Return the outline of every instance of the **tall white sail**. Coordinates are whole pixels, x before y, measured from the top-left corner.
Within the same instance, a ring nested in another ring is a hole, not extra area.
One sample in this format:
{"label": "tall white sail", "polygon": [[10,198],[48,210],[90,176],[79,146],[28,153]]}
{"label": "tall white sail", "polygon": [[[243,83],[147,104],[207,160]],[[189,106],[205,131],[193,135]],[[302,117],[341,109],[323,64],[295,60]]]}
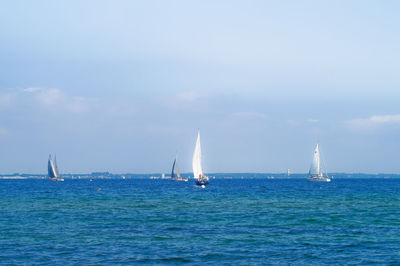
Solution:
{"label": "tall white sail", "polygon": [[309,172],[310,175],[313,176],[322,176],[321,170],[320,167],[320,157],[319,144],[317,144],[315,149],[313,158]]}
{"label": "tall white sail", "polygon": [[201,153],[200,136],[200,132],[198,132],[195,148],[193,156],[192,165],[193,170],[194,178],[197,179],[201,176],[203,176],[202,164],[201,159]]}

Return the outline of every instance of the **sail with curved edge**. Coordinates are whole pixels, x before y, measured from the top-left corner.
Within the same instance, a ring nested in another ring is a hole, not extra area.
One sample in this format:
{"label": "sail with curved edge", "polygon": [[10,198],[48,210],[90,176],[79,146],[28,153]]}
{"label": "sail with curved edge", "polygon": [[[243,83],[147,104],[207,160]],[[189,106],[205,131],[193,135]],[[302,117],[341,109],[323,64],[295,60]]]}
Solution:
{"label": "sail with curved edge", "polygon": [[55,166],[51,157],[51,155],[49,155],[48,164],[48,176],[51,178],[58,178],[57,168],[56,164]]}
{"label": "sail with curved edge", "polygon": [[199,179],[200,176],[203,176],[203,173],[201,159],[201,155],[200,136],[200,132],[198,132],[195,148],[192,161],[192,165],[194,177],[195,179]]}
{"label": "sail with curved edge", "polygon": [[176,157],[173,163],[171,175],[172,180],[175,176],[175,173],[174,173],[176,162]]}
{"label": "sail with curved edge", "polygon": [[320,157],[319,144],[317,144],[315,149],[313,158],[309,172],[310,175],[313,176],[322,176],[321,170],[320,167]]}
{"label": "sail with curved edge", "polygon": [[[176,178],[175,177],[179,179],[181,177],[180,174],[178,167],[177,161],[176,157],[175,159],[172,167],[171,178],[172,179]],[[175,169],[176,171],[176,176],[175,173]]]}

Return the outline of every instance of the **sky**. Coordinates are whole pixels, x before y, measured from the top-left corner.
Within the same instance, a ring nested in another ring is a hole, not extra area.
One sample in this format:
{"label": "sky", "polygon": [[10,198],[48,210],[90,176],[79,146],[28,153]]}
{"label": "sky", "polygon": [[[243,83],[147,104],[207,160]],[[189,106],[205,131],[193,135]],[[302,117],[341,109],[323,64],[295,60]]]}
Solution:
{"label": "sky", "polygon": [[323,167],[330,172],[400,173],[400,74],[400,16],[400,1],[389,0],[315,1],[256,1],[173,1],[150,0],[146,1],[76,1],[26,1],[1,1],[0,14],[0,173],[46,173],[48,154],[56,154],[61,173],[89,173],[93,171],[109,171],[115,173],[168,173],[177,154],[181,172],[191,172],[191,161],[198,129],[201,131],[204,172],[287,172],[307,173],[316,143],[320,143]]}

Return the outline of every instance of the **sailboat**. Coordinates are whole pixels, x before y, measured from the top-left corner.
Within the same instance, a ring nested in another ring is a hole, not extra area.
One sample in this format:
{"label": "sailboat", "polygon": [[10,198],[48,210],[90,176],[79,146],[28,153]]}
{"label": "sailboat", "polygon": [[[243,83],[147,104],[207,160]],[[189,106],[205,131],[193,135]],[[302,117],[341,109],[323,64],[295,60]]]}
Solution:
{"label": "sailboat", "polygon": [[328,176],[324,176],[321,170],[320,155],[319,144],[317,144],[315,149],[313,158],[309,172],[309,176],[307,180],[310,181],[329,182],[331,182],[331,180]]}
{"label": "sailboat", "polygon": [[[179,171],[177,162],[177,158],[176,157],[173,163],[171,175],[171,180],[176,181],[183,181],[187,182],[189,180],[186,178],[184,178],[180,176],[180,172]],[[175,175],[175,171],[176,169],[176,173]]]}
{"label": "sailboat", "polygon": [[194,178],[196,181],[196,185],[203,187],[204,187],[209,184],[209,178],[206,176],[204,176],[202,167],[201,156],[200,134],[198,130],[198,134],[197,138],[194,152],[192,162],[192,166],[193,170]]}
{"label": "sailboat", "polygon": [[49,180],[56,181],[64,181],[64,179],[59,177],[59,173],[56,160],[56,155],[54,158],[54,163],[51,157],[51,155],[49,155],[48,164],[48,174]]}

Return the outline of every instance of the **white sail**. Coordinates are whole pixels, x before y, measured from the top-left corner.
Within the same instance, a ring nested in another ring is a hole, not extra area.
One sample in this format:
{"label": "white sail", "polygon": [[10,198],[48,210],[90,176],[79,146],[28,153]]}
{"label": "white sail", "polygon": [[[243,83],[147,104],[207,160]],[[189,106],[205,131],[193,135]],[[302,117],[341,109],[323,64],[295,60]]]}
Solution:
{"label": "white sail", "polygon": [[179,171],[177,161],[175,166],[176,170],[176,174],[178,179],[181,178],[180,173]]}
{"label": "white sail", "polygon": [[203,176],[202,164],[201,159],[201,153],[200,136],[200,132],[198,132],[198,134],[194,152],[193,156],[192,165],[193,170],[194,178],[197,179],[201,176]]}
{"label": "white sail", "polygon": [[64,181],[64,179],[62,178],[60,178],[59,172],[57,164],[56,157],[54,157],[54,161],[52,160],[51,155],[49,155],[48,166],[48,175],[50,180],[55,181]]}
{"label": "white sail", "polygon": [[317,144],[315,149],[313,158],[309,172],[310,175],[313,176],[322,176],[321,170],[320,167],[320,157],[319,144]]}
{"label": "white sail", "polygon": [[54,165],[55,171],[57,175],[57,178],[59,176],[59,172],[57,163],[56,154],[54,157]]}

